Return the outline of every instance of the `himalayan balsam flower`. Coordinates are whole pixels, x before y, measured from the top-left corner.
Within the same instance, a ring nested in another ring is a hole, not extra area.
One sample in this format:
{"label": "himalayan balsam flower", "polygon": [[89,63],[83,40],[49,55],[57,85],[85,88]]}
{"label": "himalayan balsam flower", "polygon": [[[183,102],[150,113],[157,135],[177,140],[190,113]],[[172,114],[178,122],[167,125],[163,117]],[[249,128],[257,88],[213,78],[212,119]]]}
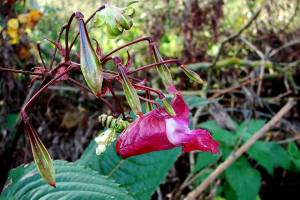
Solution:
{"label": "himalayan balsam flower", "polygon": [[182,96],[173,86],[169,86],[168,91],[175,94],[171,104],[176,114],[174,117],[168,114],[168,112],[162,107],[156,109],[146,114],[139,117],[122,132],[116,143],[116,150],[118,154],[124,158],[136,155],[144,154],[149,152],[169,149],[180,145],[185,152],[189,152],[195,150],[200,150],[206,152],[210,152],[214,154],[219,153],[218,149],[219,143],[213,140],[210,134],[207,130],[200,129],[194,130],[190,130],[188,126],[189,124],[189,117],[188,119],[189,112],[188,108],[184,101]]}

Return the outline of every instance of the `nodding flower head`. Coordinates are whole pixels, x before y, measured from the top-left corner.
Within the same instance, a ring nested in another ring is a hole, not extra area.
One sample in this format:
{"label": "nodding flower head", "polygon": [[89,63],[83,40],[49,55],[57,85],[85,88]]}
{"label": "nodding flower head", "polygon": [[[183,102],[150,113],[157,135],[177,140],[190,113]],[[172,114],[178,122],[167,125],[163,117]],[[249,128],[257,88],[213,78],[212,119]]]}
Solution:
{"label": "nodding flower head", "polygon": [[180,145],[184,151],[189,152],[195,150],[200,150],[206,152],[210,152],[214,154],[219,153],[218,149],[217,149],[220,144],[212,138],[210,133],[206,130],[200,129],[194,130],[190,130],[188,126],[189,124],[189,117],[188,119],[189,112],[188,108],[183,99],[182,95],[172,85],[168,87],[168,91],[174,94],[174,98],[172,99],[171,104],[175,112],[175,116],[171,116],[163,107],[156,108],[150,112],[139,117],[126,128],[121,134],[116,143],[116,150],[118,154],[124,158],[136,155],[144,154],[149,152],[169,149]]}

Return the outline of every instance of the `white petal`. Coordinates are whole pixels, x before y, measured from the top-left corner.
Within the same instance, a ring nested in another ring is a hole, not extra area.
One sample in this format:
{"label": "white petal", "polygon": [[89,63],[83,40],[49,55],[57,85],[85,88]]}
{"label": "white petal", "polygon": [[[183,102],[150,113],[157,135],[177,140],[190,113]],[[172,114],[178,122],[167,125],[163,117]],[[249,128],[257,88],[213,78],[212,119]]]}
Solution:
{"label": "white petal", "polygon": [[173,145],[180,145],[182,142],[183,138],[186,138],[183,136],[190,133],[190,129],[188,127],[188,120],[176,118],[168,118],[170,119],[166,119],[166,131],[168,139]]}

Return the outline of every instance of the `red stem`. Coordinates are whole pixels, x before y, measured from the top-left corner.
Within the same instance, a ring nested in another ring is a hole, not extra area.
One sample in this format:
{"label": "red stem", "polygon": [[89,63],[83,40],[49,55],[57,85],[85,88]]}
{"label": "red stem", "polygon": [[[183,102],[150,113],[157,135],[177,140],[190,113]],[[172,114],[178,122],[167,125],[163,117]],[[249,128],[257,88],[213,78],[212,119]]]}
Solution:
{"label": "red stem", "polygon": [[40,42],[37,42],[37,47],[39,54],[41,60],[44,67],[47,72],[48,70],[45,63],[44,59],[43,59],[40,47]]}
{"label": "red stem", "polygon": [[58,76],[54,78],[46,84],[34,94],[28,102],[22,107],[21,112],[22,119],[25,120],[28,118],[27,111],[29,110],[33,103],[43,91],[44,91],[57,80],[67,73],[71,71],[71,70],[75,68],[71,66],[69,66],[64,72],[58,75]]}
{"label": "red stem", "polygon": [[167,60],[160,62],[155,63],[140,67],[134,70],[127,72],[128,75],[135,73],[139,71],[140,71],[156,66],[164,64],[175,63],[178,65],[182,65],[182,62],[180,60],[176,59],[169,59],[171,60]]}
{"label": "red stem", "polygon": [[151,43],[154,41],[151,37],[144,37],[139,39],[138,39],[123,45],[112,51],[106,55],[102,57],[100,61],[102,62],[106,60],[106,58],[107,58],[114,53],[124,48],[133,44],[147,40],[150,44]]}
{"label": "red stem", "polygon": [[[74,84],[86,90],[94,95],[92,91],[86,86],[75,80],[71,78],[70,78],[67,80]],[[107,100],[102,97],[100,97],[100,101],[101,99],[113,112],[114,110],[114,106],[113,108],[112,104],[110,104]]]}
{"label": "red stem", "polygon": [[65,38],[65,46],[66,52],[65,61],[69,61],[70,60],[69,55],[68,39],[69,34],[70,26],[75,15],[75,13],[73,13],[70,18],[66,27]]}
{"label": "red stem", "polygon": [[134,87],[138,89],[139,88],[143,88],[141,89],[147,90],[151,92],[153,92],[157,94],[158,94],[159,98],[161,99],[165,97],[163,93],[161,91],[145,86],[138,85],[136,84],[132,84]]}
{"label": "red stem", "polygon": [[[57,50],[57,46],[55,46],[54,51],[52,55],[52,56],[50,63],[49,68],[51,71],[54,62]],[[57,38],[56,42],[59,42],[63,32],[65,29],[67,25],[65,25],[67,24],[63,25],[61,29]]]}
{"label": "red stem", "polygon": [[155,105],[157,106],[155,107],[160,107],[160,105],[156,102],[152,100],[142,97],[143,96],[138,96],[139,98],[140,99],[144,101],[146,101]]}
{"label": "red stem", "polygon": [[[89,23],[90,20],[94,17],[97,12],[105,8],[105,5],[104,5],[99,8],[86,20],[85,25],[88,23]],[[79,31],[78,31],[71,44],[69,50],[70,48],[70,52],[75,42],[79,35]]]}
{"label": "red stem", "polygon": [[106,81],[105,83],[106,83],[115,100],[118,106],[123,117],[123,119],[127,118],[125,116],[124,110],[121,104],[119,99],[115,93],[113,89],[110,81]]}
{"label": "red stem", "polygon": [[30,75],[39,75],[43,76],[44,74],[43,73],[35,72],[28,71],[18,70],[8,68],[4,68],[0,67],[0,71],[5,71],[9,72],[20,73]]}

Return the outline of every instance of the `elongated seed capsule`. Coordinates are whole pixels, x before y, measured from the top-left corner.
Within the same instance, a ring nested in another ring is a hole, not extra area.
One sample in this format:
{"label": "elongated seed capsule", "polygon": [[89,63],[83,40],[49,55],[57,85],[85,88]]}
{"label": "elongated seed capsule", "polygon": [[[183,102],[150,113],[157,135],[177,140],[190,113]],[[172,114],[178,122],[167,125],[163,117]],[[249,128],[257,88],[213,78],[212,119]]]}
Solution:
{"label": "elongated seed capsule", "polygon": [[56,187],[55,182],[55,170],[50,155],[40,139],[35,130],[32,126],[30,122],[25,122],[25,129],[29,137],[30,142],[35,164],[39,172],[42,177],[47,183],[55,188]]}
{"label": "elongated seed capsule", "polygon": [[83,15],[79,12],[76,12],[75,15],[79,22],[80,42],[80,64],[81,70],[87,83],[87,84],[92,91],[96,97],[100,98],[103,80],[102,66],[99,61],[96,53],[92,47],[83,19]]}

